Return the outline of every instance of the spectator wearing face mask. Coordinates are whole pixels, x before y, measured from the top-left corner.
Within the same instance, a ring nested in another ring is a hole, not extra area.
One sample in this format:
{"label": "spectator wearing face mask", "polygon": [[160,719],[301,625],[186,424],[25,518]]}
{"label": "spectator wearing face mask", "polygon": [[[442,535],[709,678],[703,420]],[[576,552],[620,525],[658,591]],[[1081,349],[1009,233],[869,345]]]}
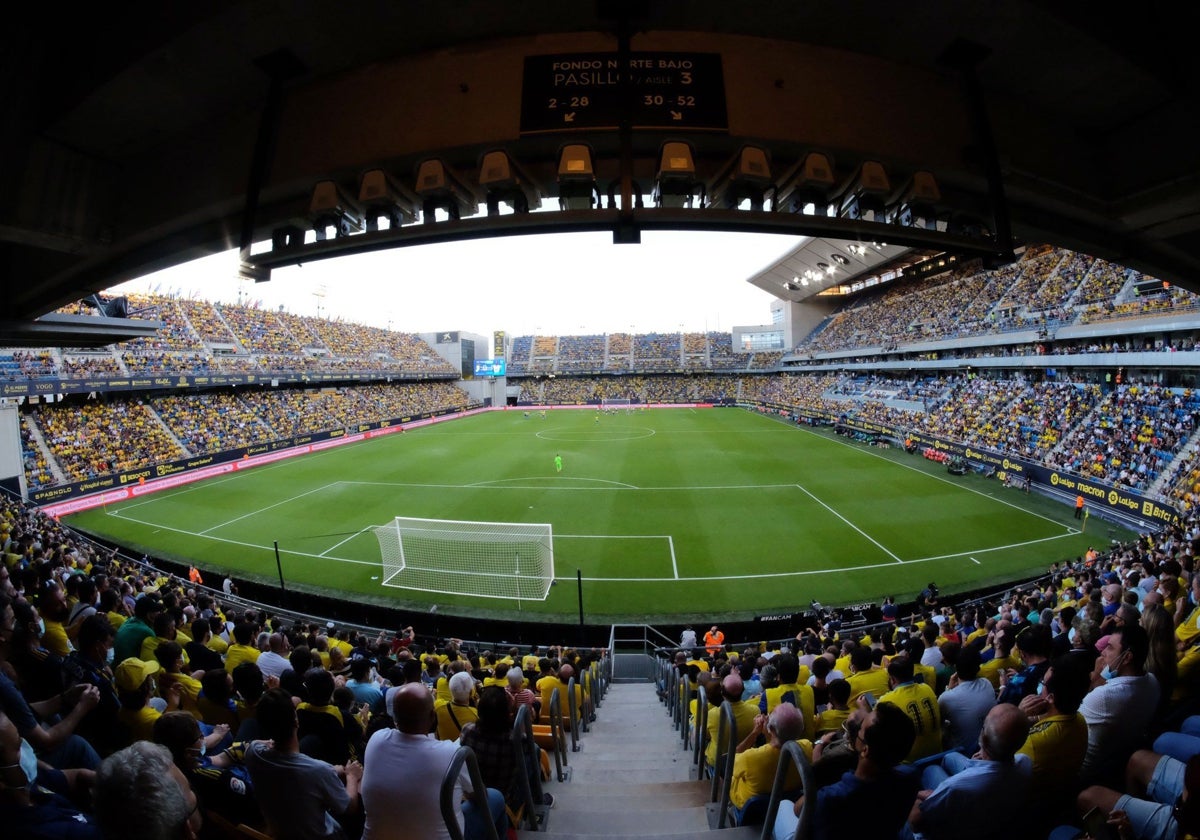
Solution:
{"label": "spectator wearing face mask", "polygon": [[1079,710],[1088,724],[1088,752],[1080,771],[1080,777],[1085,783],[1112,782],[1119,780],[1127,759],[1143,738],[1159,702],[1160,690],[1154,678],[1146,673],[1145,666],[1149,643],[1146,631],[1136,624],[1115,628],[1100,654],[1103,665],[1101,676],[1103,683],[1093,689],[1083,700]]}

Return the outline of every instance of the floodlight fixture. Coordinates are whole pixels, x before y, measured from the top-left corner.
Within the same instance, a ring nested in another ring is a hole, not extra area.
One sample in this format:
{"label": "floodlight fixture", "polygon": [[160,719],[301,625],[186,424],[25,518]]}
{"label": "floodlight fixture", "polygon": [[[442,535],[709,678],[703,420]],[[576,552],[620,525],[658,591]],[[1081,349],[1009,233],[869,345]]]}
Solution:
{"label": "floodlight fixture", "polygon": [[836,187],[834,168],[831,158],[820,152],[809,152],[787,171],[777,182],[773,197],[773,209],[796,213],[809,213],[818,216],[828,216],[831,197]]}
{"label": "floodlight fixture", "polygon": [[308,219],[316,236],[317,241],[324,241],[327,237],[329,227],[334,228],[336,238],[343,238],[363,229],[363,212],[357,202],[333,180],[323,180],[314,185],[309,205]]}
{"label": "floodlight fixture", "polygon": [[938,226],[938,213],[937,206],[941,200],[940,189],[932,173],[925,171],[917,171],[889,202],[889,218],[892,223],[905,227],[919,227],[929,230],[936,230]]}
{"label": "floodlight fixture", "polygon": [[558,184],[560,210],[589,210],[600,206],[601,199],[595,175],[594,158],[591,147],[586,144],[575,143],[564,145],[560,150],[557,178]]}
{"label": "floodlight fixture", "polygon": [[763,147],[747,144],[720,168],[709,184],[710,206],[717,206],[726,209],[737,209],[743,201],[748,200],[753,211],[763,211],[766,192],[772,187],[770,153]]}
{"label": "floodlight fixture", "polygon": [[430,158],[421,162],[416,169],[416,193],[422,198],[423,220],[426,224],[436,222],[436,211],[440,209],[446,212],[451,221],[477,214],[481,201],[473,188],[444,161],[438,158]]}
{"label": "floodlight fixture", "polygon": [[485,193],[488,217],[499,215],[501,202],[507,204],[514,213],[525,213],[541,208],[542,193],[533,178],[528,175],[518,162],[501,148],[484,152],[480,162],[479,185]]}
{"label": "floodlight fixture", "polygon": [[382,169],[374,169],[364,172],[360,181],[358,199],[364,210],[366,231],[378,231],[380,218],[388,218],[389,229],[396,229],[407,223],[416,222],[419,218],[422,202],[420,197]]}
{"label": "floodlight fixture", "polygon": [[652,199],[655,205],[661,207],[684,208],[705,207],[706,189],[704,183],[697,178],[692,145],[683,141],[669,141],[662,144],[659,155],[659,165],[652,194]]}
{"label": "floodlight fixture", "polygon": [[838,215],[842,218],[853,220],[866,220],[869,216],[872,221],[882,222],[886,219],[887,199],[891,191],[890,182],[883,165],[877,161],[864,161],[842,188],[840,195],[840,209]]}

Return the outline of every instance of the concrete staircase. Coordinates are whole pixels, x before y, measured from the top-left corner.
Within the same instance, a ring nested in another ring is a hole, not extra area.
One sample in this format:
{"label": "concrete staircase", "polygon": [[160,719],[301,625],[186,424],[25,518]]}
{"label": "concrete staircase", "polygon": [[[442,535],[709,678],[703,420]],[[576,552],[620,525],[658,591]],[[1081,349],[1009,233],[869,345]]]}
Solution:
{"label": "concrete staircase", "polygon": [[544,787],[557,798],[544,832],[520,831],[519,838],[553,837],[562,840],[592,840],[621,838],[625,840],[718,838],[747,840],[760,837],[761,827],[710,831],[706,809],[711,785],[696,781],[690,757],[650,682],[613,684],[606,695],[589,732],[582,737],[580,752],[570,753],[571,778],[563,784],[551,782]]}

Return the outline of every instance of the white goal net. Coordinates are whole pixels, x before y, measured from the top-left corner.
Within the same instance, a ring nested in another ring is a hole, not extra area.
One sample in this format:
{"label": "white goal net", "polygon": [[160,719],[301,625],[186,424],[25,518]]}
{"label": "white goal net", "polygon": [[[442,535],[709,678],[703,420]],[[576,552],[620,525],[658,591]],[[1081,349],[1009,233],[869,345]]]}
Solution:
{"label": "white goal net", "polygon": [[546,598],[554,577],[552,528],[550,524],[502,523],[396,517],[391,523],[373,528],[381,549],[383,568],[382,585],[429,592],[522,600],[542,600]]}
{"label": "white goal net", "polygon": [[603,398],[601,402],[602,407],[607,409],[624,408],[631,408],[631,399],[627,398]]}

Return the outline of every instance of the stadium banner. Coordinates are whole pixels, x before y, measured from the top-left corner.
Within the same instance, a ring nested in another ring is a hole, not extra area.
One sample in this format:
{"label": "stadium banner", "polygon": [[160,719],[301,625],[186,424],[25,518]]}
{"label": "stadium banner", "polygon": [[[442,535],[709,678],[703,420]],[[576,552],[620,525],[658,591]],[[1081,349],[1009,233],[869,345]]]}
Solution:
{"label": "stadium banner", "polygon": [[[199,480],[217,474],[239,470],[330,447],[374,437],[473,413],[452,408],[447,408],[388,420],[359,424],[351,429],[337,429],[285,438],[220,452],[180,459],[64,485],[31,490],[28,498],[51,515],[73,512]],[[71,500],[69,505],[59,504]]]}
{"label": "stadium banner", "polygon": [[251,385],[330,383],[336,382],[422,381],[454,378],[450,376],[434,376],[427,373],[381,372],[376,371],[353,373],[318,373],[286,372],[242,374],[216,374],[202,375],[180,374],[132,377],[50,378],[0,383],[0,397],[15,397],[103,392],[121,392],[169,389],[178,390]]}

